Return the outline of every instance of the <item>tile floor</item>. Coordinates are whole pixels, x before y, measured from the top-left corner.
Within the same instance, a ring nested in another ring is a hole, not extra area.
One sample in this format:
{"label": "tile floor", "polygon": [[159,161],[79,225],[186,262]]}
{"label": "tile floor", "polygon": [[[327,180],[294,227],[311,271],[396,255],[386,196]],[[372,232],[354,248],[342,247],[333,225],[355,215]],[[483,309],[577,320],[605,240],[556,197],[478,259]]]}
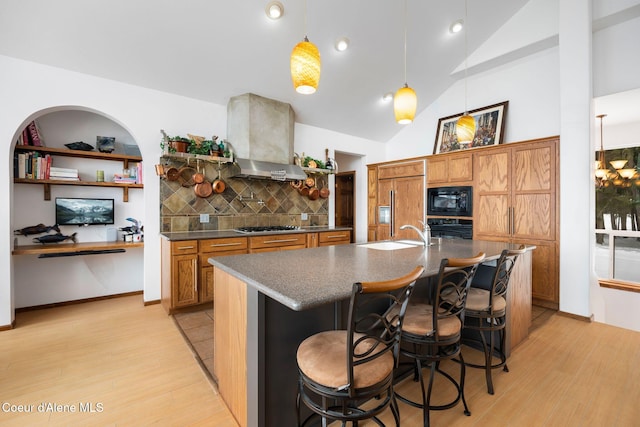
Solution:
{"label": "tile floor", "polygon": [[177,313],[174,314],[174,319],[186,340],[192,349],[197,360],[205,372],[211,377],[213,370],[213,308],[209,308],[196,311]]}

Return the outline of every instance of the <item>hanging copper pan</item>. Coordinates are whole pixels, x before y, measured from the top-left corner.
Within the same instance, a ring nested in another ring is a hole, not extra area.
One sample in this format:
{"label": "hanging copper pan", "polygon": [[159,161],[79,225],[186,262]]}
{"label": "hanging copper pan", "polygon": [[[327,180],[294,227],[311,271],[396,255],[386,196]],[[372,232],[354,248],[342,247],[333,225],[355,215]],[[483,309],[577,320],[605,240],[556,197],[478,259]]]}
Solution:
{"label": "hanging copper pan", "polygon": [[224,192],[226,188],[226,184],[225,183],[221,178],[220,170],[220,166],[218,166],[218,176],[214,181],[212,185],[214,193],[219,194]]}
{"label": "hanging copper pan", "polygon": [[210,196],[213,192],[213,188],[211,182],[205,180],[201,183],[195,184],[194,187],[194,191],[197,196],[202,198],[206,198]]}
{"label": "hanging copper pan", "polygon": [[326,199],[329,197],[330,193],[330,191],[326,184],[327,184],[325,180],[326,179],[322,179],[321,184],[322,184],[322,188],[320,190],[320,194],[319,194],[321,198]]}

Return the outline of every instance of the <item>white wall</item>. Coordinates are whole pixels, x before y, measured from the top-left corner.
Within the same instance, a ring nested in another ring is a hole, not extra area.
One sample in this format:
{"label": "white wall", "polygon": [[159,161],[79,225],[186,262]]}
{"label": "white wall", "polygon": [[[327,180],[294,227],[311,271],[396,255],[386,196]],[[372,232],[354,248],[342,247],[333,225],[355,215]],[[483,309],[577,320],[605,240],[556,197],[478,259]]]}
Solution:
{"label": "white wall", "polygon": [[[9,325],[14,319],[13,310],[17,301],[13,289],[16,279],[23,283],[29,283],[19,299],[20,306],[53,302],[48,298],[55,298],[49,290],[43,295],[36,295],[41,291],[35,283],[52,282],[48,275],[32,275],[23,271],[31,262],[41,262],[45,260],[12,258],[13,230],[25,226],[11,207],[16,203],[24,203],[22,190],[13,184],[13,149],[17,134],[28,121],[53,111],[70,108],[95,112],[113,121],[123,128],[139,146],[144,162],[144,173],[147,178],[155,177],[154,165],[160,157],[161,128],[170,134],[226,135],[226,107],[170,94],[129,85],[3,56],[0,56],[0,92],[2,100],[11,100],[0,104],[0,158],[4,158],[5,178],[0,181],[0,237],[0,268],[0,326]],[[143,278],[144,301],[160,300],[159,179],[146,179],[143,194],[145,236]],[[295,150],[319,158],[324,158],[324,149],[329,148],[332,156],[336,147],[364,155],[373,154],[373,161],[382,160],[383,144],[307,126],[296,125]],[[104,285],[120,281],[117,275],[110,277],[107,265],[136,270],[141,267],[128,264],[116,255],[108,255],[102,267],[89,257],[78,269],[85,270],[80,276],[91,275],[96,279],[95,290],[117,292],[122,288],[116,284]],[[66,295],[76,295],[81,299],[89,296],[74,285]],[[65,277],[55,274],[55,286],[65,286]],[[366,212],[366,184],[359,186],[365,191],[364,204],[357,209]],[[129,197],[138,197],[133,189]],[[67,277],[78,273],[75,269]]]}
{"label": "white wall", "polygon": [[[591,182],[591,159],[594,151],[593,120],[589,115],[588,88],[583,85],[590,83],[591,74],[586,64],[587,72],[573,70],[571,52],[561,64],[559,47],[555,46],[468,77],[468,105],[470,110],[508,99],[509,105],[504,139],[507,143],[555,135],[561,135],[561,177],[568,184],[560,193],[562,214],[561,229],[565,231],[561,239],[561,310],[580,315],[593,317],[597,321],[640,331],[640,311],[630,308],[640,306],[640,294],[593,287],[588,274],[593,271],[593,262],[584,242],[593,234],[593,228],[588,226],[593,210],[584,208],[593,189]],[[591,41],[583,34],[578,46],[582,53],[573,60],[584,61],[585,50],[594,64],[593,85],[600,92],[640,88],[640,74],[636,73],[640,50],[627,46],[631,41],[640,39],[640,26],[637,18],[597,32],[593,36],[593,51],[590,45]],[[432,154],[438,119],[462,112],[464,108],[464,82],[460,81],[445,92],[409,125],[387,143],[386,156],[388,160]],[[625,134],[626,144],[638,145],[628,142],[640,124],[636,122],[610,130],[613,135]],[[581,25],[586,18],[585,4],[572,5],[571,1],[561,0],[566,12],[579,5]],[[582,93],[567,92],[578,77]],[[567,13],[561,25],[572,25],[566,20],[580,18],[574,13]],[[571,182],[581,176],[581,191],[574,191]],[[568,225],[577,220],[580,216],[578,231]],[[582,167],[576,166],[575,159],[581,159]],[[561,93],[564,89],[565,103],[561,103]],[[560,8],[548,12],[560,14]],[[580,174],[570,173],[578,168]],[[567,73],[563,79],[561,70]]]}

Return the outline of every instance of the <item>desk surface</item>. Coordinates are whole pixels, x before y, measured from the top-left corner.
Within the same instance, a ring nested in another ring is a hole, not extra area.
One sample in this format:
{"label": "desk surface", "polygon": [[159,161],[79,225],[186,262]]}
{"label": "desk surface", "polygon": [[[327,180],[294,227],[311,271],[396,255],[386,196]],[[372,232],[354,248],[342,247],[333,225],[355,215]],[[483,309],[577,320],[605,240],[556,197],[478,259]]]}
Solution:
{"label": "desk surface", "polygon": [[341,245],[297,250],[210,258],[209,263],[234,276],[273,299],[294,310],[301,311],[324,304],[349,298],[353,282],[360,281],[374,281],[391,279],[406,274],[419,264],[425,267],[424,277],[437,274],[441,259],[453,257],[472,257],[484,251],[487,260],[498,258],[503,249],[515,249],[520,245],[498,242],[471,240],[450,240],[444,239],[440,245],[425,248],[421,246],[395,250],[379,250],[364,247],[360,244]]}

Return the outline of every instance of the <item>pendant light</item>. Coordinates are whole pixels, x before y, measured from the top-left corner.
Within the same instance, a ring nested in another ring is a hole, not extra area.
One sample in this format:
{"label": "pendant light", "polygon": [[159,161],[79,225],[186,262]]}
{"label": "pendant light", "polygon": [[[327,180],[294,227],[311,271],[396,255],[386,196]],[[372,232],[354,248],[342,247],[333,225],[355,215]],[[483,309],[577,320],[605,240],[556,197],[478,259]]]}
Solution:
{"label": "pendant light", "polygon": [[397,123],[402,124],[408,124],[412,122],[415,116],[417,105],[417,97],[415,91],[406,84],[407,78],[407,69],[406,65],[407,49],[407,0],[405,0],[404,9],[404,70],[405,84],[396,93],[394,97],[394,112]]}
{"label": "pendant light", "polygon": [[465,110],[463,115],[458,120],[456,124],[456,132],[458,144],[462,146],[469,146],[472,144],[476,130],[476,126],[475,119],[468,113],[467,106],[467,59],[468,55],[467,38],[468,29],[467,8],[467,0],[465,0],[464,36],[465,50]]}
{"label": "pendant light", "polygon": [[307,21],[306,0],[304,6],[304,17],[305,35],[304,40],[296,45],[293,49],[291,56],[290,63],[291,75],[294,87],[297,92],[303,94],[311,94],[315,93],[318,87],[320,77],[321,65],[320,54],[318,48],[308,40],[306,33],[307,29]]}

